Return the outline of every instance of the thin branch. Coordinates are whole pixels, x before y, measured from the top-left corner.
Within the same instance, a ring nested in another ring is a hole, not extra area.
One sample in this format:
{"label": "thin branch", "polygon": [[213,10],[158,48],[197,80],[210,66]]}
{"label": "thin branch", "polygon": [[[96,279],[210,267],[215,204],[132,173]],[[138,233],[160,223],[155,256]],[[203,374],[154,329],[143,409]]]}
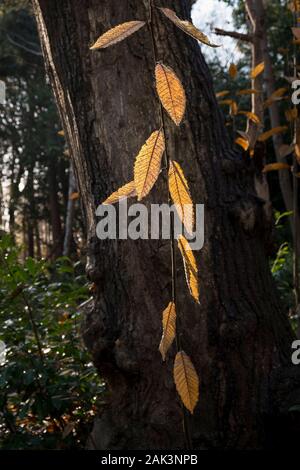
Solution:
{"label": "thin branch", "polygon": [[[172,211],[170,211],[170,222],[171,240],[170,244],[171,258],[171,268],[172,290],[172,300],[176,309],[176,339],[175,337],[177,351],[181,351],[181,335],[180,337],[181,327],[180,316],[177,309],[177,278],[176,257],[176,253],[174,231],[174,215]],[[148,24],[151,39],[153,59],[155,67],[157,63],[158,56],[153,25],[153,12],[154,8],[153,4],[153,0],[148,0],[149,15]],[[183,417],[183,430],[186,442],[187,449],[191,451],[193,447],[190,428],[188,413],[181,402],[181,406]],[[161,125],[163,130],[165,139],[166,139],[166,129],[165,117],[163,107],[161,102],[159,99],[159,109]],[[167,182],[171,159],[168,152],[167,139],[165,142],[165,156],[166,160]],[[168,204],[170,208],[172,203],[170,191],[168,189]]]}
{"label": "thin branch", "polygon": [[13,39],[8,34],[6,35],[9,42],[13,45],[26,51],[27,52],[37,56],[42,56],[42,52],[38,51],[36,51],[20,43],[19,43]]}
{"label": "thin branch", "polygon": [[238,32],[232,31],[227,31],[219,28],[215,28],[215,34],[219,35],[220,36],[226,36],[239,40],[246,42],[252,42],[253,40],[253,39],[252,35]]}

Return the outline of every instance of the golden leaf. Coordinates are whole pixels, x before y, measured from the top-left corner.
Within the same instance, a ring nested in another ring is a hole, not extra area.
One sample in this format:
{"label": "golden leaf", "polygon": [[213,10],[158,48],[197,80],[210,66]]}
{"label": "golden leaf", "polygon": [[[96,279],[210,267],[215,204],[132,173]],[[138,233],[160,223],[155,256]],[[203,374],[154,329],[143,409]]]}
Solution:
{"label": "golden leaf", "polygon": [[262,171],[264,173],[266,173],[272,171],[285,169],[289,169],[290,167],[291,166],[286,163],[282,163],[281,162],[277,163],[273,163],[265,165]]}
{"label": "golden leaf", "polygon": [[124,199],[129,197],[133,197],[137,195],[134,181],[132,181],[124,185],[116,191],[111,194],[102,204],[107,205],[116,203]]}
{"label": "golden leaf", "polygon": [[62,137],[64,137],[65,133],[64,135],[64,130],[61,130],[57,132],[58,135]]}
{"label": "golden leaf", "polygon": [[77,192],[74,192],[70,194],[69,197],[70,200],[75,200],[79,198],[80,196],[81,195]]}
{"label": "golden leaf", "polygon": [[183,116],[185,112],[186,102],[186,98],[184,89],[180,81],[172,69],[160,63],[157,64],[155,69],[156,85],[157,92],[161,102],[163,106],[177,126],[181,123]]}
{"label": "golden leaf", "polygon": [[264,102],[264,106],[265,108],[273,104],[273,102],[282,99],[282,98],[284,94],[287,90],[287,88],[283,87],[281,87],[273,92],[268,99]]}
{"label": "golden leaf", "polygon": [[286,120],[289,122],[291,122],[297,119],[298,115],[298,112],[297,107],[293,107],[293,108],[286,110],[285,113]]}
{"label": "golden leaf", "polygon": [[252,79],[254,79],[263,72],[264,68],[264,62],[261,62],[261,63],[254,67],[251,72],[250,77]]}
{"label": "golden leaf", "polygon": [[252,112],[248,111],[238,111],[238,113],[236,114],[244,115],[250,120],[254,122],[256,124],[260,124],[260,120],[256,114]]}
{"label": "golden leaf", "polygon": [[246,151],[248,150],[249,146],[249,140],[243,137],[239,137],[235,139],[235,143],[240,146]]}
{"label": "golden leaf", "polygon": [[280,126],[273,128],[263,133],[258,137],[258,141],[262,142],[265,141],[274,135],[276,135],[284,132],[289,129],[288,128],[287,126]]}
{"label": "golden leaf", "polygon": [[233,79],[235,79],[237,75],[238,72],[237,67],[234,63],[231,63],[229,67],[229,68],[228,72],[230,77]]}
{"label": "golden leaf", "polygon": [[229,94],[230,92],[229,90],[225,90],[223,91],[217,92],[215,96],[217,97],[215,98],[220,98],[225,96]]}
{"label": "golden leaf", "polygon": [[244,95],[257,94],[261,93],[260,91],[253,89],[243,89],[241,90],[240,90],[235,94],[240,95]]}
{"label": "golden leaf", "polygon": [[194,213],[193,204],[190,193],[188,184],[181,167],[176,161],[172,161],[169,168],[168,181],[169,191],[177,212],[180,220],[181,220],[189,234],[192,234],[193,230],[194,222]]}
{"label": "golden leaf", "polygon": [[181,19],[177,17],[176,13],[172,10],[167,8],[159,8],[164,14],[169,19],[179,28],[187,34],[194,38],[195,39],[211,47],[220,47],[220,45],[217,45],[210,42],[209,38],[198,29],[190,22],[185,20],[181,20]]}
{"label": "golden leaf", "polygon": [[199,298],[198,275],[198,270],[196,262],[194,255],[186,238],[181,235],[178,238],[178,246],[182,256],[185,270],[185,274],[188,287],[191,295],[198,304],[199,302]]}
{"label": "golden leaf", "polygon": [[196,371],[188,355],[182,350],[176,354],[174,365],[174,379],[177,391],[184,405],[192,414],[198,401],[199,395],[199,379]]}
{"label": "golden leaf", "polygon": [[167,307],[163,312],[162,324],[163,326],[163,332],[161,340],[159,347],[160,352],[164,361],[165,361],[166,355],[175,337],[176,333],[176,310],[174,302],[170,302]]}
{"label": "golden leaf", "polygon": [[230,114],[233,116],[237,115],[238,111],[238,107],[236,101],[233,100],[230,106]]}
{"label": "golden leaf", "polygon": [[225,99],[227,100],[223,100],[219,101],[219,104],[223,105],[227,105],[231,106],[233,102],[233,100],[231,99]]}
{"label": "golden leaf", "polygon": [[140,150],[136,158],[134,166],[134,182],[139,201],[148,194],[155,183],[160,172],[161,161],[165,148],[165,144],[164,135],[162,130],[157,130],[152,133]]}
{"label": "golden leaf", "polygon": [[99,37],[95,43],[89,48],[92,50],[102,48],[102,49],[110,46],[120,41],[121,41],[135,32],[145,25],[145,21],[130,21],[118,25],[112,28]]}

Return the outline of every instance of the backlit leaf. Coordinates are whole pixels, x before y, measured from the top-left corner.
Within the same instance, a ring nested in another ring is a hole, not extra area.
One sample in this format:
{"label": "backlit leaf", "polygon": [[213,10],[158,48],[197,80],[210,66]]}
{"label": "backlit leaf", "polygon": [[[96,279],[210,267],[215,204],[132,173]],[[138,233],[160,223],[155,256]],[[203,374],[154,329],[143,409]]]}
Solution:
{"label": "backlit leaf", "polygon": [[276,135],[284,132],[289,129],[288,128],[287,126],[280,126],[273,128],[263,133],[258,137],[258,141],[262,142],[265,141],[274,135]]}
{"label": "backlit leaf", "polygon": [[214,44],[210,42],[209,38],[198,29],[190,22],[185,20],[181,20],[181,19],[177,17],[176,13],[172,10],[167,8],[159,8],[164,14],[169,19],[179,28],[185,32],[187,34],[191,36],[195,39],[211,47],[221,47],[218,45]]}
{"label": "backlit leaf", "polygon": [[231,99],[227,99],[219,101],[219,104],[223,105],[227,105],[231,106],[233,102],[233,100]]}
{"label": "backlit leaf", "polygon": [[198,270],[195,257],[186,238],[180,235],[178,239],[178,246],[182,256],[185,270],[185,274],[188,287],[191,295],[198,304],[199,302],[199,298],[198,275]]}
{"label": "backlit leaf", "polygon": [[297,119],[298,115],[298,112],[297,107],[293,107],[293,108],[286,110],[285,113],[286,120],[289,122],[291,122]]}
{"label": "backlit leaf", "polygon": [[256,124],[260,124],[260,121],[258,117],[255,113],[248,111],[238,111],[238,113],[236,114],[243,115],[244,115],[250,120]]}
{"label": "backlit leaf", "polygon": [[174,379],[177,391],[185,407],[186,407],[192,414],[194,410],[199,398],[199,379],[196,371],[188,355],[182,350],[176,354],[174,365]]}
{"label": "backlit leaf", "polygon": [[215,96],[217,97],[215,98],[220,98],[225,96],[229,94],[230,92],[229,90],[225,90],[223,91],[217,92]]}
{"label": "backlit leaf", "polygon": [[185,112],[186,102],[186,98],[184,89],[180,81],[173,70],[170,68],[160,63],[157,64],[155,69],[156,85],[157,92],[161,102],[163,106],[177,126],[181,123],[183,116]]}
{"label": "backlit leaf", "polygon": [[193,230],[194,222],[194,213],[193,204],[190,193],[188,184],[181,167],[177,162],[173,161],[170,164],[168,178],[169,191],[177,212],[180,220],[181,220],[189,234],[192,234]]}
{"label": "backlit leaf", "polygon": [[244,89],[237,91],[236,95],[244,95],[257,94],[261,93],[257,90],[253,89]]}
{"label": "backlit leaf", "polygon": [[234,116],[237,115],[238,111],[238,106],[236,102],[236,101],[233,100],[230,106],[230,115]]}
{"label": "backlit leaf", "polygon": [[257,65],[257,66],[252,69],[250,76],[251,79],[254,79],[262,73],[264,69],[264,61]]}
{"label": "backlit leaf", "polygon": [[238,72],[237,67],[234,63],[231,63],[229,67],[229,68],[228,72],[230,77],[233,79],[235,79],[237,75]]}
{"label": "backlit leaf", "polygon": [[126,198],[133,197],[137,195],[134,181],[131,181],[120,188],[116,191],[111,194],[102,204],[113,204],[118,202]]}
{"label": "backlit leaf", "polygon": [[96,49],[105,48],[110,46],[121,41],[135,32],[145,25],[145,21],[130,21],[117,25],[116,27],[112,28],[99,37],[95,43],[89,48],[93,50]]}
{"label": "backlit leaf", "polygon": [[267,172],[280,170],[285,169],[290,169],[290,165],[286,164],[288,163],[277,162],[275,163],[273,163],[265,165],[262,171],[263,173],[267,173]]}
{"label": "backlit leaf", "polygon": [[134,168],[134,182],[136,191],[138,196],[138,200],[140,200],[148,194],[155,183],[160,172],[161,161],[165,148],[165,144],[164,135],[162,130],[158,130],[153,132],[142,147],[136,158]]}
{"label": "backlit leaf", "polygon": [[294,150],[295,146],[293,145],[282,144],[279,148],[279,152],[280,158],[283,158],[291,154]]}
{"label": "backlit leaf", "polygon": [[159,346],[159,350],[161,354],[164,362],[165,361],[166,355],[175,337],[176,333],[176,310],[174,302],[170,302],[167,307],[163,312],[162,319],[163,331],[161,341]]}
{"label": "backlit leaf", "polygon": [[235,139],[235,143],[240,146],[246,151],[248,150],[249,146],[249,140],[243,137],[239,137]]}
{"label": "backlit leaf", "polygon": [[273,102],[280,100],[286,92],[288,88],[282,87],[273,92],[264,103],[264,106],[265,108],[273,104]]}
{"label": "backlit leaf", "polygon": [[70,194],[69,197],[70,200],[75,200],[79,198],[80,196],[81,195],[77,192],[74,192]]}

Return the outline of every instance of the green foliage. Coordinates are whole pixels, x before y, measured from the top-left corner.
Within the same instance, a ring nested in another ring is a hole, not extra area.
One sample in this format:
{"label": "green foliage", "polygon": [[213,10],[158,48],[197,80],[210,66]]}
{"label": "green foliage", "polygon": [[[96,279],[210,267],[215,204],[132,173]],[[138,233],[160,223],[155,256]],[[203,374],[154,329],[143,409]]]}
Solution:
{"label": "green foliage", "polygon": [[37,261],[31,258],[20,262],[20,250],[13,245],[9,237],[5,236],[0,240],[0,339],[6,344],[6,358],[0,365],[0,447],[12,449],[32,448],[36,449],[77,448],[84,445],[99,398],[104,392],[104,385],[99,379],[80,338],[80,310],[77,305],[88,299],[88,292],[79,262],[74,267],[67,257],[60,258],[52,265],[45,261]]}
{"label": "green foliage", "polygon": [[292,212],[287,212],[281,213],[277,211],[275,213],[275,219],[276,233],[279,246],[275,258],[272,259],[270,264],[272,273],[278,288],[282,302],[286,311],[288,311],[292,308],[294,303],[293,288],[293,252],[291,248],[290,243],[286,241],[287,233],[288,218],[292,216]]}

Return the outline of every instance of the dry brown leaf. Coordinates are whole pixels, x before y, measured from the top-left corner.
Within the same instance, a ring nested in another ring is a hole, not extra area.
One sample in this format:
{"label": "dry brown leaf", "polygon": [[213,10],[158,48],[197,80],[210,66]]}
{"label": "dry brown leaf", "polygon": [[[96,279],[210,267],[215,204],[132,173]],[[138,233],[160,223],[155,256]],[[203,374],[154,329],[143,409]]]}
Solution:
{"label": "dry brown leaf", "polygon": [[176,354],[174,365],[174,379],[177,391],[184,405],[192,414],[198,401],[199,397],[199,378],[195,369],[188,355],[182,350]]}
{"label": "dry brown leaf", "polygon": [[124,185],[116,191],[111,194],[102,204],[107,205],[116,203],[126,198],[133,197],[137,195],[134,181],[132,181]]}
{"label": "dry brown leaf", "polygon": [[134,182],[139,201],[149,193],[156,181],[160,173],[161,161],[165,148],[165,142],[163,130],[157,130],[152,133],[140,150],[136,158],[134,166]]}
{"label": "dry brown leaf", "polygon": [[264,62],[261,62],[261,63],[254,67],[251,72],[250,77],[252,79],[254,79],[262,73],[264,69]]}
{"label": "dry brown leaf", "polygon": [[236,101],[233,100],[230,106],[230,115],[233,116],[237,115],[238,111],[238,106],[236,102]]}
{"label": "dry brown leaf", "polygon": [[267,173],[267,172],[280,170],[285,169],[290,169],[290,165],[286,164],[288,163],[275,162],[277,163],[273,163],[265,165],[262,171],[263,173]]}
{"label": "dry brown leaf", "polygon": [[265,108],[274,103],[272,102],[278,101],[281,99],[286,92],[288,88],[282,87],[274,91],[264,103],[264,106]]}
{"label": "dry brown leaf", "polygon": [[108,47],[121,41],[135,32],[145,25],[145,21],[130,21],[118,25],[112,28],[99,37],[97,40],[90,48],[92,50]]}
{"label": "dry brown leaf", "polygon": [[244,89],[240,90],[235,94],[240,95],[245,95],[256,94],[260,94],[261,92],[257,90],[253,89]]}
{"label": "dry brown leaf", "polygon": [[174,302],[170,302],[167,307],[163,312],[162,319],[163,331],[161,341],[159,346],[159,350],[161,354],[164,362],[165,361],[166,355],[176,335],[176,310]]}
{"label": "dry brown leaf", "polygon": [[228,72],[230,77],[233,79],[235,79],[238,73],[238,71],[237,66],[233,63],[231,63],[229,67],[229,68]]}
{"label": "dry brown leaf", "polygon": [[223,91],[217,92],[215,96],[217,97],[215,98],[220,98],[225,96],[229,94],[230,92],[229,90],[225,90]]}
{"label": "dry brown leaf", "polygon": [[163,106],[177,126],[181,123],[183,116],[185,112],[186,102],[186,98],[184,89],[180,81],[173,70],[170,68],[160,63],[157,64],[155,69],[156,85],[157,92],[161,102]]}
{"label": "dry brown leaf", "polygon": [[169,19],[179,28],[187,34],[194,38],[195,39],[211,47],[220,47],[220,45],[217,45],[210,42],[209,38],[198,29],[190,22],[185,20],[181,20],[181,19],[177,17],[176,13],[172,10],[167,8],[159,8],[164,14]]}
{"label": "dry brown leaf", "polygon": [[248,150],[249,146],[249,140],[243,137],[239,137],[235,139],[235,143],[240,146],[246,151]]}
{"label": "dry brown leaf", "polygon": [[70,194],[69,197],[70,200],[75,200],[79,198],[80,196],[79,192],[74,192]]}
{"label": "dry brown leaf", "polygon": [[262,142],[265,141],[274,135],[276,135],[284,132],[289,129],[288,128],[287,126],[280,126],[273,128],[263,133],[258,137],[258,141]]}
{"label": "dry brown leaf", "polygon": [[185,270],[185,274],[188,287],[191,295],[198,304],[199,302],[199,297],[198,274],[198,270],[195,257],[186,238],[181,235],[178,238],[178,246],[182,256]]}
{"label": "dry brown leaf", "polygon": [[289,122],[291,122],[297,119],[298,115],[298,112],[297,107],[293,107],[293,108],[286,110],[285,113],[286,120]]}
{"label": "dry brown leaf", "polygon": [[260,124],[261,121],[260,120],[256,114],[252,112],[248,111],[238,111],[238,113],[236,114],[244,115],[250,120],[256,124]]}
{"label": "dry brown leaf", "polygon": [[227,100],[223,100],[219,101],[219,104],[223,105],[227,105],[231,106],[233,102],[233,100],[231,99],[225,99]]}
{"label": "dry brown leaf", "polygon": [[170,164],[168,176],[168,181],[169,191],[177,212],[180,219],[189,234],[192,234],[194,225],[194,213],[193,202],[191,197],[189,188],[188,184],[181,167],[176,161],[171,161]]}

